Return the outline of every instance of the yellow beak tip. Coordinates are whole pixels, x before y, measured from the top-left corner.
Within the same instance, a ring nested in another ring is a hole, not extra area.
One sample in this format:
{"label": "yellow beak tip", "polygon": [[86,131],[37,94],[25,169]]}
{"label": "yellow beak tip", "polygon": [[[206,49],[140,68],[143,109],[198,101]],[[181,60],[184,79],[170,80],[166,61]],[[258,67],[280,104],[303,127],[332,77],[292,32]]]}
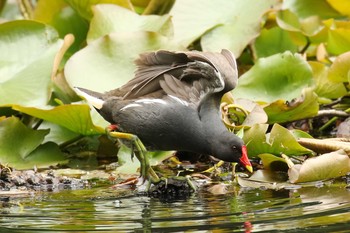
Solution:
{"label": "yellow beak tip", "polygon": [[246,165],[245,168],[251,173],[253,173],[253,167],[250,165]]}

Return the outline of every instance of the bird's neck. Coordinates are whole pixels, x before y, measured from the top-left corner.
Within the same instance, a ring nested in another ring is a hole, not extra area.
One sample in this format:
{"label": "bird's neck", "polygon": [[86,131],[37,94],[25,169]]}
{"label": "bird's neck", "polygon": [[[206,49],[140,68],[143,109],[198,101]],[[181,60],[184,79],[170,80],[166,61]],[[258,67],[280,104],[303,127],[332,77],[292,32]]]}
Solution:
{"label": "bird's neck", "polygon": [[204,100],[201,106],[199,113],[202,121],[207,130],[208,130],[212,131],[207,133],[209,133],[213,136],[218,136],[215,134],[221,134],[228,131],[224,124],[221,118],[220,107],[220,105],[222,94],[218,93],[216,93]]}

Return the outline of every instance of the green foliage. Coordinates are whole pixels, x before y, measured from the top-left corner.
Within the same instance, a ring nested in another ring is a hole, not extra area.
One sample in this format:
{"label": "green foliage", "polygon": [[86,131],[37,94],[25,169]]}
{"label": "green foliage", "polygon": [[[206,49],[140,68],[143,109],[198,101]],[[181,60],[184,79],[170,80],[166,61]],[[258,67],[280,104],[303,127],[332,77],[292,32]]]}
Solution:
{"label": "green foliage", "polygon": [[249,43],[259,34],[261,21],[265,12],[269,10],[271,6],[279,2],[275,0],[269,0],[261,1],[257,0],[231,1],[220,0],[216,1],[206,0],[199,1],[195,0],[177,0],[169,14],[173,16],[172,20],[174,25],[174,41],[185,47],[189,46],[196,40],[200,38],[200,43],[203,50],[208,51],[219,51],[223,48],[229,49],[238,57]]}
{"label": "green foliage", "polygon": [[[132,155],[131,149],[124,145],[121,145],[121,146],[118,153],[118,163],[119,165],[115,172],[118,174],[139,174],[139,171],[140,163],[137,159],[132,157],[131,155]],[[172,156],[174,152],[172,151],[158,151],[156,152],[147,152],[147,156],[148,155],[150,160],[150,164],[153,166],[158,165],[160,161],[162,161]]]}
{"label": "green foliage", "polygon": [[51,94],[50,89],[51,82],[50,77],[52,70],[53,60],[60,47],[62,44],[62,40],[58,38],[58,35],[54,28],[38,22],[26,20],[18,20],[0,24],[0,84],[0,105],[6,105],[17,104],[25,106],[45,106],[49,100]]}
{"label": "green foliage", "polygon": [[64,105],[55,107],[51,109],[42,109],[30,107],[25,107],[16,105],[12,106],[13,109],[19,111],[28,115],[42,119],[59,125],[65,127],[73,132],[78,133],[84,135],[92,135],[104,133],[104,129],[93,124],[90,115],[90,110],[88,105],[81,105],[74,104],[70,105]]}
{"label": "green foliage", "polygon": [[248,151],[250,157],[258,156],[262,154],[267,153],[275,155],[279,155],[283,154],[288,155],[298,155],[309,154],[312,152],[299,144],[296,139],[291,132],[278,124],[274,124],[272,128],[270,133],[267,133],[268,124],[257,124],[247,130],[244,134],[243,139],[247,145]]}
{"label": "green foliage", "polygon": [[281,54],[276,54],[266,58],[260,58],[253,67],[240,78],[238,87],[232,91],[235,98],[245,98],[264,104],[264,109],[268,116],[268,122],[271,123],[291,121],[305,118],[315,116],[318,110],[317,96],[308,88],[313,84],[312,71],[308,63],[298,54],[293,54],[289,52]]}
{"label": "green foliage", "polygon": [[278,27],[274,27],[269,29],[263,28],[260,34],[260,35],[256,40],[253,48],[256,55],[256,57],[266,57],[271,56],[275,54],[282,53],[286,51],[297,52],[298,50],[298,45],[293,42],[292,34]]}
{"label": "green foliage", "polygon": [[234,97],[245,98],[260,102],[270,103],[281,99],[291,101],[291,100],[300,96],[303,89],[312,85],[312,72],[310,67],[304,59],[298,54],[293,54],[289,52],[286,52],[282,54],[278,54],[265,58],[260,58],[251,69],[240,77],[238,87],[233,90]]}
{"label": "green foliage", "polygon": [[[194,0],[160,1],[138,0],[91,0],[87,1],[67,0],[42,0],[37,2],[33,9],[24,8],[22,20],[18,20],[20,12],[9,2],[2,8],[0,30],[0,162],[21,169],[37,166],[42,167],[65,162],[65,158],[57,144],[68,145],[76,138],[102,134],[107,123],[85,103],[74,103],[78,100],[71,87],[78,86],[102,92],[120,86],[132,78],[135,68],[133,61],[142,52],[161,49],[176,50],[196,49],[206,51],[219,51],[223,48],[231,50],[237,58],[241,74],[237,88],[232,92],[234,99],[224,100],[227,113],[224,117],[226,125],[234,130],[238,124],[252,157],[260,156],[267,168],[274,163],[284,164],[279,155],[298,156],[312,153],[301,146],[290,131],[280,125],[275,124],[270,131],[268,124],[278,123],[283,124],[316,116],[323,103],[329,103],[339,98],[341,109],[350,108],[344,97],[349,95],[350,69],[350,10],[348,0],[240,0],[230,1]],[[152,163],[157,164],[172,153],[152,154]],[[119,153],[121,165],[129,153],[123,147]],[[75,41],[70,44],[66,34],[74,34]],[[127,161],[120,169],[131,171]],[[298,132],[299,137],[311,137],[303,133]],[[235,122],[229,115],[235,115],[239,122]]]}
{"label": "green foliage", "polygon": [[59,149],[57,145],[52,142],[48,142],[41,144],[43,142],[44,138],[49,132],[49,130],[35,130],[27,128],[26,126],[15,117],[10,117],[0,122],[0,159],[1,163],[19,169],[31,169],[35,167],[45,167],[59,163],[67,163],[66,158]]}
{"label": "green foliage", "polygon": [[172,36],[172,26],[171,19],[170,15],[159,16],[153,15],[139,15],[136,13],[121,7],[114,5],[100,5],[94,6],[94,16],[91,21],[90,25],[90,29],[87,38],[88,43],[89,43],[99,38],[112,33],[120,34],[124,33],[137,32],[141,31],[158,33],[164,36]]}

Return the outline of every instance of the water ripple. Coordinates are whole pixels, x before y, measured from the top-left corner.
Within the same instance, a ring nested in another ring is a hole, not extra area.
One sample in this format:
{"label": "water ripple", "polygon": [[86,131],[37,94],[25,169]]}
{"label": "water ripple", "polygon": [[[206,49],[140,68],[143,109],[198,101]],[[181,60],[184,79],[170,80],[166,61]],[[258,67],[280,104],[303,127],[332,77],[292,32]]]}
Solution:
{"label": "water ripple", "polygon": [[92,190],[98,192],[104,192],[109,194],[98,198],[92,198],[81,196],[74,191],[68,191],[57,194],[49,194],[39,199],[32,198],[20,199],[11,199],[12,204],[3,208],[0,215],[0,231],[25,232],[41,231],[48,232],[153,232],[181,232],[185,231],[206,232],[216,231],[225,232],[311,232],[346,232],[350,225],[350,196],[347,189],[336,187],[322,187],[320,188],[305,188],[298,190],[284,190],[280,191],[264,190],[240,190],[232,194],[215,196],[206,192],[201,192],[185,200],[173,202],[166,202],[142,196],[114,197],[110,190]]}

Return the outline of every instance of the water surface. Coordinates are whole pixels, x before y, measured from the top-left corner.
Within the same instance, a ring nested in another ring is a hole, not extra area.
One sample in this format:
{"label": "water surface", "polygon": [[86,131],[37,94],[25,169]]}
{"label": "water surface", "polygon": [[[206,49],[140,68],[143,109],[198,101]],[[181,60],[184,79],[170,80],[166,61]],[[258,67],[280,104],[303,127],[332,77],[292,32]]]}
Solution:
{"label": "water surface", "polygon": [[267,190],[234,188],[232,193],[224,195],[214,195],[206,191],[201,191],[192,195],[188,199],[166,202],[159,199],[133,195],[130,191],[119,192],[108,187],[93,188],[89,190],[63,191],[56,193],[46,193],[33,195],[32,197],[12,198],[1,208],[0,223],[0,232],[123,232],[311,232],[350,232],[350,191],[343,187],[324,187],[311,187],[294,190]]}

